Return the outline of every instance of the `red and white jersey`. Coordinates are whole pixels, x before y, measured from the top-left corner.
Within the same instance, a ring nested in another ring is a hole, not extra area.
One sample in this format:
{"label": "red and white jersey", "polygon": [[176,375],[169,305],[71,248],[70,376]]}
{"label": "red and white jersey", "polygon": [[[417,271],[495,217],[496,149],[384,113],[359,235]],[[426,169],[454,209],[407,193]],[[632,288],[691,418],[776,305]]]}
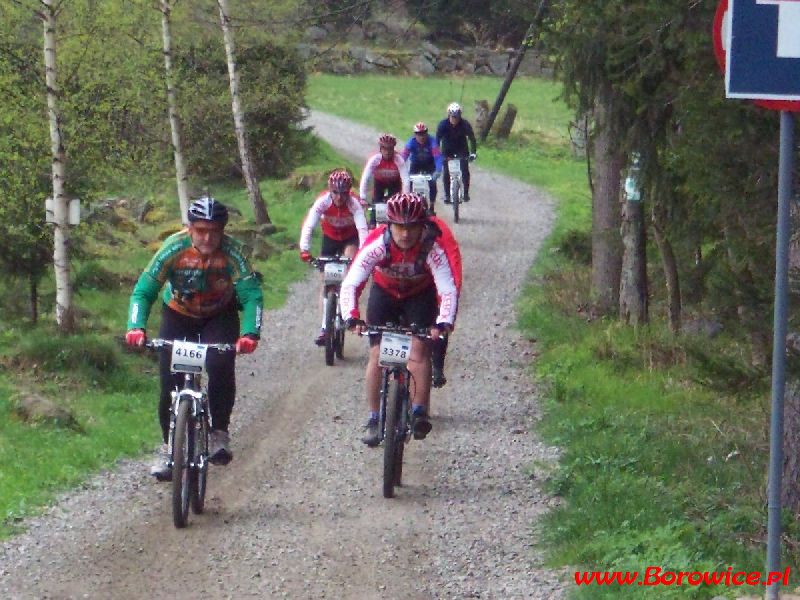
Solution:
{"label": "red and white jersey", "polygon": [[369,157],[365,164],[360,180],[360,184],[359,193],[361,198],[367,198],[370,179],[374,178],[376,184],[383,185],[400,184],[403,190],[408,190],[408,180],[407,167],[405,161],[399,153],[395,152],[392,159],[388,160],[384,160],[380,151]]}
{"label": "red and white jersey", "polygon": [[439,314],[435,322],[453,324],[457,310],[458,292],[445,250],[437,241],[433,242],[423,263],[423,269],[419,268],[417,259],[422,244],[422,240],[409,250],[402,251],[392,240],[387,246],[382,235],[378,234],[386,226],[382,226],[375,230],[368,240],[357,253],[342,283],[340,295],[340,307],[345,318],[360,318],[358,307],[358,299],[371,273],[375,283],[394,298],[403,299],[418,294],[431,286],[435,286],[439,300]]}
{"label": "red and white jersey", "polygon": [[319,194],[309,211],[302,225],[300,240],[298,246],[301,251],[309,251],[312,233],[318,222],[322,222],[322,230],[325,236],[337,241],[342,241],[351,238],[357,234],[359,239],[359,246],[363,244],[368,234],[368,227],[362,206],[357,196],[350,192],[345,203],[340,207],[336,206],[330,193],[326,190]]}

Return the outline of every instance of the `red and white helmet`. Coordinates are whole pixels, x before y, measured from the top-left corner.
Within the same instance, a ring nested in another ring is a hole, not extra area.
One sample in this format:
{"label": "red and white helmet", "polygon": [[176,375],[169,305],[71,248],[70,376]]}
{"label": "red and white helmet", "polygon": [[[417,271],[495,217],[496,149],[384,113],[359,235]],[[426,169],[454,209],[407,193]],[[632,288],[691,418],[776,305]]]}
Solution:
{"label": "red and white helmet", "polygon": [[331,172],[328,181],[328,190],[347,193],[352,187],[352,177],[349,172],[343,169],[338,169]]}
{"label": "red and white helmet", "polygon": [[455,102],[451,102],[447,108],[447,112],[448,116],[461,116],[462,108],[459,103]]}
{"label": "red and white helmet", "polygon": [[418,133],[427,133],[428,129],[425,123],[423,122],[419,122],[414,125],[413,131],[415,134]]}
{"label": "red and white helmet", "polygon": [[427,216],[427,204],[424,198],[414,193],[410,193],[400,192],[389,198],[387,202],[386,212],[387,220],[391,223],[407,225],[425,221]]}
{"label": "red and white helmet", "polygon": [[387,148],[395,148],[397,141],[396,137],[390,134],[384,134],[379,137],[379,146]]}

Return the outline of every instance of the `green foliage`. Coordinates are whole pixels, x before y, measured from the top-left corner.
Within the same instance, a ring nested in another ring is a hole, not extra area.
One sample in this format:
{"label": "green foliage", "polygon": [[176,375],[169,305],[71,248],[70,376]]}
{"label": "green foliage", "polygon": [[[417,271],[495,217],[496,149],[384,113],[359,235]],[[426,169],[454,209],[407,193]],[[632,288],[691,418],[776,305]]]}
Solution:
{"label": "green foliage", "polygon": [[[583,571],[638,571],[641,576],[652,565],[672,571],[762,570],[763,558],[762,540],[766,526],[764,504],[767,446],[766,433],[768,380],[748,364],[748,353],[729,335],[674,338],[663,323],[656,320],[648,328],[631,329],[606,320],[587,319],[580,308],[588,304],[587,266],[573,262],[565,252],[542,256],[531,282],[518,305],[521,328],[537,341],[536,373],[547,392],[546,413],[540,429],[547,442],[562,448],[558,468],[550,473],[546,486],[564,501],[537,526],[537,533],[549,549],[550,565],[569,565]],[[591,586],[574,588],[573,598],[710,598],[728,591],[723,587],[655,586]],[[798,557],[788,553],[786,559],[791,565]]]}
{"label": "green foliage", "polygon": [[[237,61],[250,149],[257,174],[284,177],[308,150],[302,131],[298,126],[302,119],[300,111],[304,101],[305,74],[303,64],[298,54],[290,46],[270,39],[237,49]],[[232,176],[238,172],[239,156],[234,132],[225,54],[221,44],[184,45],[177,49],[175,60],[177,78],[181,81],[182,121],[203,126],[185,128],[185,151],[189,172],[206,179],[218,179]]]}

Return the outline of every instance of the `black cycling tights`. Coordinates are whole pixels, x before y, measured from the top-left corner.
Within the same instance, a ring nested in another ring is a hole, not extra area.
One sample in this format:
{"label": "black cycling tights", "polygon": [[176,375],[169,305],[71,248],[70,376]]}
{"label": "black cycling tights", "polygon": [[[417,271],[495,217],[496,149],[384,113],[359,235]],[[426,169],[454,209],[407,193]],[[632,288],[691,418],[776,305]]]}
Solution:
{"label": "black cycling tights", "polygon": [[[220,315],[205,319],[192,318],[180,314],[164,305],[159,337],[167,339],[183,339],[208,343],[226,343],[235,344],[238,337],[240,325],[239,314],[235,307]],[[208,383],[208,391],[212,425],[214,429],[228,430],[230,417],[234,404],[236,388],[235,375],[235,352],[220,353],[209,351],[206,364]],[[170,373],[171,349],[165,348],[160,352],[159,363],[161,390],[158,411],[164,442],[168,439],[171,400],[170,393],[175,386],[183,387],[183,375],[174,375]]]}

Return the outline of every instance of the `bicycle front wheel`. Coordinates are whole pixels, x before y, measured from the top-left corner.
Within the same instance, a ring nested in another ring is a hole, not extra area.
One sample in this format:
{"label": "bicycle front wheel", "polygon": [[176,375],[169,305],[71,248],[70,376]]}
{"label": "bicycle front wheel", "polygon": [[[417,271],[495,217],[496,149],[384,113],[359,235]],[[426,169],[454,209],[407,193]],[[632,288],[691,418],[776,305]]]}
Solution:
{"label": "bicycle front wheel", "polygon": [[459,223],[459,211],[461,200],[461,186],[460,181],[456,180],[452,182],[451,196],[451,200],[453,209],[453,215],[454,223]]}
{"label": "bicycle front wheel", "polygon": [[194,430],[189,424],[191,409],[191,399],[186,398],[179,400],[178,411],[173,432],[172,502],[173,521],[176,528],[182,528],[187,526],[191,491],[190,474],[190,464],[194,449]]}
{"label": "bicycle front wheel", "polygon": [[335,325],[337,306],[337,300],[336,293],[332,290],[327,292],[326,303],[326,327],[325,350],[325,361],[326,365],[331,366],[334,364],[334,360],[336,340],[336,334]]}
{"label": "bicycle front wheel", "polygon": [[193,454],[194,458],[194,466],[190,471],[191,506],[196,515],[203,512],[207,485],[208,463],[208,446],[209,426],[207,416],[203,416],[195,421],[195,427],[194,450]]}
{"label": "bicycle front wheel", "polygon": [[387,393],[384,444],[383,487],[383,497],[388,498],[394,497],[394,487],[400,484],[400,477],[402,470],[402,461],[405,438],[405,432],[402,427],[403,420],[402,414],[405,390],[403,385],[396,379],[392,379],[388,384]]}
{"label": "bicycle front wheel", "polygon": [[345,333],[345,327],[344,322],[338,312],[337,313],[335,335],[335,348],[336,358],[340,359],[340,360],[344,358],[343,349],[344,349]]}

